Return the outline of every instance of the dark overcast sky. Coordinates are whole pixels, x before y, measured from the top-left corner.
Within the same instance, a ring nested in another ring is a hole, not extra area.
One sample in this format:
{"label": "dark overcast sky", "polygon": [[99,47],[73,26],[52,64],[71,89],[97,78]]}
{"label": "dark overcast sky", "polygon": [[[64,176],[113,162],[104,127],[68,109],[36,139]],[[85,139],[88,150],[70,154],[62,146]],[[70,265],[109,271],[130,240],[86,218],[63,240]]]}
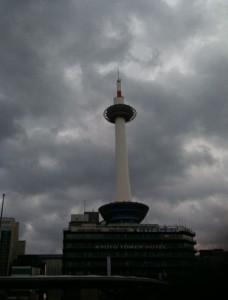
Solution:
{"label": "dark overcast sky", "polygon": [[100,205],[114,201],[115,172],[114,159],[114,126],[103,119],[103,110],[113,103],[118,67],[122,78],[122,88],[126,103],[132,105],[137,111],[137,118],[127,125],[127,136],[130,174],[133,199],[151,206],[144,222],[170,225],[177,224],[185,225],[196,231],[197,249],[228,248],[228,31],[228,0],[118,0],[114,1],[100,0],[26,0],[16,1],[2,0],[0,4],[0,193],[6,193],[4,216],[15,217],[20,223],[20,239],[27,239],[27,253],[61,253],[63,228],[67,227],[72,213],[83,213],[84,202],[87,210],[97,210]]}

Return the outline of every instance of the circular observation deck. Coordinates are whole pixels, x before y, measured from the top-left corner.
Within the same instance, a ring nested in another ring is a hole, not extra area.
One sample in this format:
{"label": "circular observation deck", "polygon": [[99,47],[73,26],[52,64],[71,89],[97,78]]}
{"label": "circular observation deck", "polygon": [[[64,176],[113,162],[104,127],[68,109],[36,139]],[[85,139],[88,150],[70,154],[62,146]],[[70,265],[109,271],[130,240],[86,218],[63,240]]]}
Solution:
{"label": "circular observation deck", "polygon": [[119,117],[125,119],[125,122],[128,122],[132,120],[136,117],[136,110],[132,107],[128,105],[124,104],[114,104],[106,109],[104,112],[104,118],[108,121],[112,123],[115,123],[115,119]]}
{"label": "circular observation deck", "polygon": [[140,223],[145,217],[149,209],[150,208],[146,205],[141,203],[135,202],[128,202],[125,201],[121,202],[115,202],[111,203],[101,206],[98,210],[101,215],[106,222],[107,224],[112,223]]}

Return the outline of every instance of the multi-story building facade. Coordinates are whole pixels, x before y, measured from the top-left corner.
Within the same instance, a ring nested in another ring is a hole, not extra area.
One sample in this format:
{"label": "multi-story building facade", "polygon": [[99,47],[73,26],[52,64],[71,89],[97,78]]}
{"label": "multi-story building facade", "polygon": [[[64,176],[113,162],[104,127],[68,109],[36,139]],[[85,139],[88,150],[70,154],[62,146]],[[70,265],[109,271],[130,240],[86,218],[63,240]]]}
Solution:
{"label": "multi-story building facade", "polygon": [[183,226],[160,226],[156,224],[113,223],[109,224],[104,224],[98,222],[98,211],[97,216],[92,222],[89,217],[89,212],[82,215],[72,215],[68,228],[64,230],[63,251],[63,274],[76,275],[109,275],[140,276],[156,278],[170,278],[177,275],[182,275],[191,271],[195,261],[195,252],[194,247],[195,243],[193,231]]}
{"label": "multi-story building facade", "polygon": [[25,241],[19,241],[19,222],[16,222],[15,218],[2,218],[1,223],[1,228],[0,249],[0,276],[5,276],[9,275],[12,262],[17,258],[18,254],[24,254],[25,252]]}

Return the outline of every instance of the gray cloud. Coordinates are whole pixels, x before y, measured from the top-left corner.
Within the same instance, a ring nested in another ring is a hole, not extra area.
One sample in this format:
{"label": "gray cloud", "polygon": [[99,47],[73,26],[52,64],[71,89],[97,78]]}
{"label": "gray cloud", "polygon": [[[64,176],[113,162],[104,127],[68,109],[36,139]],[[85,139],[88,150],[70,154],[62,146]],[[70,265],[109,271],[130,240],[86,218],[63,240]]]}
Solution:
{"label": "gray cloud", "polygon": [[4,215],[13,216],[21,223],[21,237],[27,240],[28,252],[61,253],[63,228],[67,226],[71,213],[80,213],[85,208],[91,210],[114,200],[114,127],[103,119],[102,113],[107,106],[111,105],[115,94],[115,82],[119,68],[126,102],[137,109],[137,118],[127,126],[127,134],[131,182],[134,199],[150,205],[150,212],[144,222],[166,224],[185,223],[195,231],[199,248],[227,248],[227,157],[227,105],[228,93],[226,79],[228,74],[227,55],[227,29],[226,14],[228,7],[226,1],[215,3],[211,1],[135,1],[129,0],[110,2],[102,0],[96,1],[39,1],[2,1],[0,5],[0,63],[0,177],[2,193],[6,193],[6,198]]}

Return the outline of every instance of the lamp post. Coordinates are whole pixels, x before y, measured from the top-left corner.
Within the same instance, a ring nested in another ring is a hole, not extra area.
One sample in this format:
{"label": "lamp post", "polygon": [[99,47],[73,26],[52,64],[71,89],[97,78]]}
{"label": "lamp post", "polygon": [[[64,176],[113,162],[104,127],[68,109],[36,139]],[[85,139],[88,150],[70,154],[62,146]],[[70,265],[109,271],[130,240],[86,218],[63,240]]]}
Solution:
{"label": "lamp post", "polygon": [[0,224],[0,241],[1,243],[1,238],[2,226],[2,222],[3,212],[4,204],[5,194],[2,194],[2,205],[1,209]]}

